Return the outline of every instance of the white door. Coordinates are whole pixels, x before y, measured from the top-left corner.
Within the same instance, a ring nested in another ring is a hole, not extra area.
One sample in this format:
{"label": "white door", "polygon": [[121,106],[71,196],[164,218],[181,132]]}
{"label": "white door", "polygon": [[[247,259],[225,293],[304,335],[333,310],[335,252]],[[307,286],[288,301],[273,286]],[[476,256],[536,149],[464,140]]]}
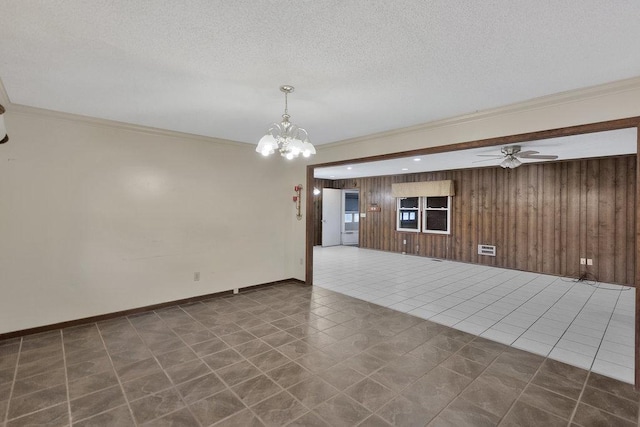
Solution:
{"label": "white door", "polygon": [[322,195],[322,246],[333,246],[341,244],[341,212],[342,190],[325,188],[324,187]]}

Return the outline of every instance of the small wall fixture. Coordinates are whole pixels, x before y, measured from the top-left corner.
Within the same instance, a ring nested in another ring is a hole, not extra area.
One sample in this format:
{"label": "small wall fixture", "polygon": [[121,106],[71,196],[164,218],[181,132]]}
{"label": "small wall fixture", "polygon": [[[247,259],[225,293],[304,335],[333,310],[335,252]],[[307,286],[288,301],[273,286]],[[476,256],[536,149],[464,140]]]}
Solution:
{"label": "small wall fixture", "polygon": [[281,156],[291,159],[298,157],[301,153],[305,158],[317,153],[314,147],[310,142],[307,131],[289,122],[287,95],[294,91],[294,87],[289,85],[284,85],[279,88],[285,95],[285,108],[281,123],[273,123],[265,134],[260,140],[256,148],[257,152],[265,156],[273,155],[276,150],[280,152]]}
{"label": "small wall fixture", "polygon": [[5,125],[4,120],[4,115],[5,111],[4,107],[0,104],[0,144],[6,143],[9,139],[8,135],[7,134]]}
{"label": "small wall fixture", "polygon": [[297,214],[296,216],[299,221],[302,219],[301,208],[301,200],[302,190],[303,188],[301,184],[299,184],[294,187],[294,191],[297,193],[293,197],[293,202],[296,203],[296,210]]}

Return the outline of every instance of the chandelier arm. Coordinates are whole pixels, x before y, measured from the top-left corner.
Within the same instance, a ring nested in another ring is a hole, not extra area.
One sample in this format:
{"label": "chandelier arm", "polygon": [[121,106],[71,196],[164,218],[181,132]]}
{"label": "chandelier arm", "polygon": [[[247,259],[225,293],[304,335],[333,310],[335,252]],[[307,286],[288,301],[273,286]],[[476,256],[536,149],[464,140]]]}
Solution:
{"label": "chandelier arm", "polygon": [[275,139],[282,132],[282,128],[280,124],[274,122],[271,125],[268,132],[270,132],[274,137]]}
{"label": "chandelier arm", "polygon": [[304,134],[304,138],[298,138],[303,140],[306,139],[308,140],[309,136],[307,131],[306,130],[306,129],[298,127],[298,129],[297,127],[298,132],[302,132]]}

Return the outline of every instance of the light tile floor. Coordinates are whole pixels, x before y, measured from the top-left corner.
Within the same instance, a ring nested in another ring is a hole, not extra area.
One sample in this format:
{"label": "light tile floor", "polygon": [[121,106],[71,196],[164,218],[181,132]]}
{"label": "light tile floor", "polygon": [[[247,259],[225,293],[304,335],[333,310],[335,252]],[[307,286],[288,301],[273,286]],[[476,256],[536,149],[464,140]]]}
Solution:
{"label": "light tile floor", "polygon": [[403,312],[473,334],[633,384],[634,368],[634,333],[635,289],[616,285],[590,282],[579,282],[572,279],[534,273],[343,246],[314,248],[314,285]]}

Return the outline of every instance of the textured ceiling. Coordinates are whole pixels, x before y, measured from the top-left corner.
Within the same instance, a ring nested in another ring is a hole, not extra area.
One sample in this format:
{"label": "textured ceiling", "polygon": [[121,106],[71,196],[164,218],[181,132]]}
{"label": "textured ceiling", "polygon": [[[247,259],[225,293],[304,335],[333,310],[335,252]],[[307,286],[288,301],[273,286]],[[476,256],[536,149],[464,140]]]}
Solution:
{"label": "textured ceiling", "polygon": [[270,123],[281,117],[284,97],[277,88],[282,84],[293,84],[297,91],[290,96],[289,109],[293,122],[307,129],[315,145],[423,123],[496,107],[551,94],[639,76],[640,2],[636,0],[617,0],[613,3],[600,0],[532,1],[405,0],[383,1],[359,0],[290,1],[262,0],[209,1],[127,0],[0,0],[0,76],[12,103],[255,144]]}

